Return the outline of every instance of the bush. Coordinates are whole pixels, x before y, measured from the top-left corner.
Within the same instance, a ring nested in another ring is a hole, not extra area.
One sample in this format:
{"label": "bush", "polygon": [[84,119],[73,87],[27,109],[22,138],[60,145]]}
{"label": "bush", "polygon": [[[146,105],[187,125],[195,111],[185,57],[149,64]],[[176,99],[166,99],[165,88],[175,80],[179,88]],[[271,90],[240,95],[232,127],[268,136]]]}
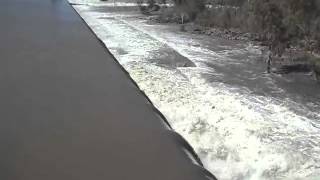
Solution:
{"label": "bush", "polygon": [[204,10],[205,8],[205,4],[204,0],[174,0],[175,10],[178,14],[188,16],[186,17],[190,20],[195,20],[198,14]]}
{"label": "bush", "polygon": [[[206,26],[211,26],[226,28],[238,28],[242,30],[258,34],[260,40],[267,42],[274,55],[282,56],[284,49],[293,45],[296,46],[300,44],[309,51],[320,50],[320,0],[173,0],[169,2],[174,3],[174,8],[164,10],[160,16],[162,20],[167,19],[167,21],[177,21],[181,22],[182,17],[186,21],[195,21],[200,24]],[[147,7],[142,8],[146,13],[154,4],[166,3],[166,0],[139,0],[140,2],[149,3]],[[210,4],[210,6],[205,7]]]}

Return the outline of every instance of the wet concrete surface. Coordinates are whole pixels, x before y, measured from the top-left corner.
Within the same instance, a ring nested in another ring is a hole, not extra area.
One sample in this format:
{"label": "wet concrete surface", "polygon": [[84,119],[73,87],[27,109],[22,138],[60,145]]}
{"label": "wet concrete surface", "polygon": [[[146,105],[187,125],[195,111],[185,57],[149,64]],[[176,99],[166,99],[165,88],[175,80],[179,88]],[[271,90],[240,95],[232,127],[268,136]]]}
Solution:
{"label": "wet concrete surface", "polygon": [[181,145],[183,140],[177,136],[173,137],[170,129],[165,125],[165,121],[145,96],[140,91],[121,67],[67,2],[63,0],[1,0],[0,5],[0,40],[0,118],[0,179],[21,180],[48,180],[52,179],[69,180],[75,179],[110,180],[173,180],[210,179],[203,168],[193,163],[186,153],[188,148]]}

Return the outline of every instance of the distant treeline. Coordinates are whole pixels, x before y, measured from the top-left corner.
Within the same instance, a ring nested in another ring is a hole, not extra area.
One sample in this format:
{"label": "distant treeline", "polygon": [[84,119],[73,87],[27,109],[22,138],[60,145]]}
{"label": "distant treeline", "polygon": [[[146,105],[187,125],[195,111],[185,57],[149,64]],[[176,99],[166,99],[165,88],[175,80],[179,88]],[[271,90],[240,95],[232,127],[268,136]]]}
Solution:
{"label": "distant treeline", "polygon": [[173,17],[173,13],[177,17],[181,17],[185,18],[185,21],[193,21],[204,26],[226,28],[237,28],[245,32],[255,33],[259,35],[259,40],[268,42],[270,50],[276,55],[281,56],[285,49],[292,46],[296,46],[304,48],[307,51],[318,51],[320,48],[320,0],[140,0],[141,3],[149,3],[150,7],[155,6],[164,7],[169,4],[175,5],[171,8],[164,8],[169,10],[165,10],[161,11],[163,16],[168,16]]}

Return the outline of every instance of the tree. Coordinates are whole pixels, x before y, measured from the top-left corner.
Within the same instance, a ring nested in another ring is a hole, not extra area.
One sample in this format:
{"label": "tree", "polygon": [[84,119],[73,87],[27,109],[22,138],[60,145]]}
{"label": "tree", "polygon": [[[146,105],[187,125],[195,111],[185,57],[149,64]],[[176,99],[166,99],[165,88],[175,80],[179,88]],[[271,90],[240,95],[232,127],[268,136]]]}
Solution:
{"label": "tree", "polygon": [[205,5],[204,0],[174,0],[174,2],[177,13],[181,15],[182,23],[184,22],[184,17],[187,16],[190,20],[194,20],[199,13],[205,9]]}

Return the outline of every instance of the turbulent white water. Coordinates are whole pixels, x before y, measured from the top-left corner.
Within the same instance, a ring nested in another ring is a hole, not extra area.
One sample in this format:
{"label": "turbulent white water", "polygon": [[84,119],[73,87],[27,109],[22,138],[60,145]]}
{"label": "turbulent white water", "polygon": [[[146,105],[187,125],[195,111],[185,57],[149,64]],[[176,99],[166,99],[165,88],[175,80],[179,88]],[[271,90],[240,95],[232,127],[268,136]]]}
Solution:
{"label": "turbulent white water", "polygon": [[107,1],[95,0],[68,0],[70,3],[75,4],[81,5],[94,6],[100,7],[103,6],[107,6],[111,7],[116,6],[136,6],[136,4],[129,0],[111,0]]}
{"label": "turbulent white water", "polygon": [[[320,179],[320,110],[312,111],[307,107],[287,97],[280,99],[267,94],[254,93],[250,88],[225,82],[220,80],[228,77],[223,72],[208,66],[208,61],[216,67],[227,67],[231,64],[241,67],[243,65],[235,58],[242,56],[258,57],[260,53],[259,49],[247,43],[235,45],[231,47],[226,42],[215,48],[209,47],[206,40],[193,39],[188,36],[169,30],[165,25],[149,25],[135,17],[135,14],[107,13],[98,12],[88,6],[74,6],[87,23],[104,43],[156,106],[168,119],[174,129],[186,138],[194,148],[208,169],[221,180],[292,179]],[[284,92],[272,79],[263,73],[256,75],[269,83],[270,93],[275,94]],[[314,103],[315,109],[319,109],[318,103],[310,102],[309,104]],[[207,75],[214,80],[208,81]]]}

